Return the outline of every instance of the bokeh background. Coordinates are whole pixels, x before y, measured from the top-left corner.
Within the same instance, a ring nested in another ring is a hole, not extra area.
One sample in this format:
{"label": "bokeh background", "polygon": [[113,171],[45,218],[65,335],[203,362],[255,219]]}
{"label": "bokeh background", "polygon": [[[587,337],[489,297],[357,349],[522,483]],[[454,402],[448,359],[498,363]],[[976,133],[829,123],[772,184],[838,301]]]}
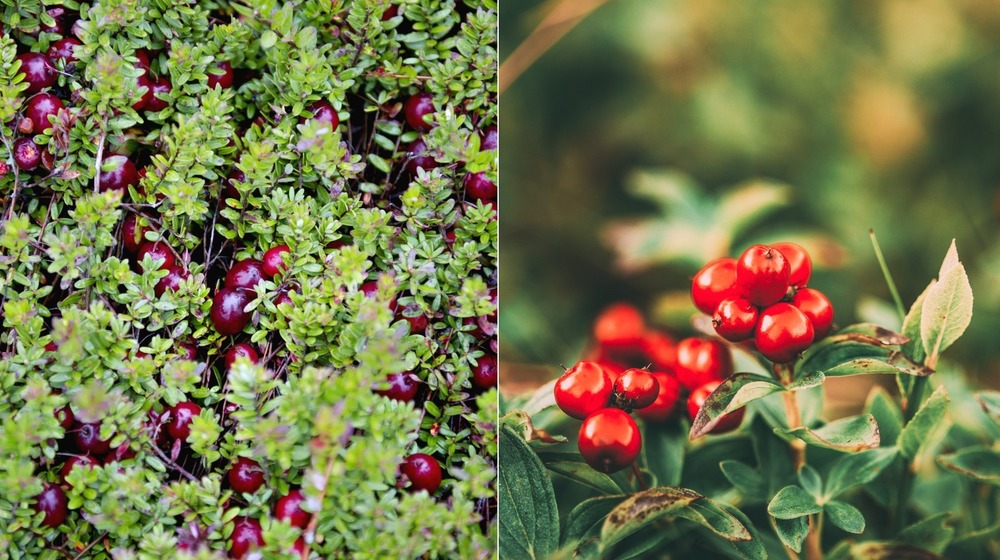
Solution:
{"label": "bokeh background", "polygon": [[[898,327],[898,318],[872,248],[869,230],[874,230],[907,307],[935,275],[952,237],[970,274],[976,299],[971,329],[947,354],[985,385],[997,385],[1000,344],[1000,241],[997,203],[1000,184],[1000,3],[988,0],[848,0],[828,3],[791,0],[506,0],[501,3],[502,156],[501,233],[502,290],[500,296],[501,386],[508,396],[548,381],[577,359],[587,342],[594,316],[608,303],[627,300],[643,309],[652,322],[683,336],[692,332],[687,291],[692,274],[712,257],[738,254],[750,243],[787,240],[807,245],[818,263],[812,284],[831,296],[841,325],[866,319]],[[537,58],[515,77],[517,61]]]}

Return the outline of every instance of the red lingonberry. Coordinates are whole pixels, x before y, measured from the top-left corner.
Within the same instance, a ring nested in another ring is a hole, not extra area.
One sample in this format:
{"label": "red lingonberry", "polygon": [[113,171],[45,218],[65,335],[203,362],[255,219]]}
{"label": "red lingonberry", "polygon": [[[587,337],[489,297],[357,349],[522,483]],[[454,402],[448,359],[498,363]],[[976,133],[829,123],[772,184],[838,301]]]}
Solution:
{"label": "red lingonberry", "polygon": [[587,463],[598,472],[608,473],[618,471],[632,464],[639,455],[641,448],[641,435],[636,423],[628,413],[616,408],[606,408],[595,411],[585,418],[581,426],[578,438],[578,448]]}
{"label": "red lingonberry", "polygon": [[440,164],[430,155],[426,155],[427,147],[425,142],[421,139],[417,139],[408,146],[405,167],[408,173],[414,176],[418,174],[417,169],[423,169],[426,171],[436,168]]}
{"label": "red lingonberry", "polygon": [[224,361],[227,372],[232,366],[236,359],[240,357],[247,358],[250,362],[255,364],[259,362],[259,355],[255,348],[247,343],[237,343],[230,348],[225,355]]}
{"label": "red lingonberry", "polygon": [[110,447],[109,441],[100,439],[100,422],[92,423],[83,423],[77,422],[71,430],[74,435],[74,441],[78,450],[82,453],[91,455],[100,456],[109,451]]}
{"label": "red lingonberry", "polygon": [[193,417],[198,416],[202,409],[195,403],[188,401],[183,401],[170,408],[170,421],[167,427],[168,432],[173,439],[178,440],[185,441],[190,434],[190,428]]}
{"label": "red lingonberry", "polygon": [[442,477],[442,470],[438,461],[430,455],[423,453],[415,453],[406,457],[400,467],[400,471],[410,483],[409,490],[414,491],[424,490],[431,494],[437,491],[441,483]]}
{"label": "red lingonberry", "polygon": [[498,193],[497,186],[484,172],[477,172],[475,173],[468,173],[464,178],[463,183],[466,195],[469,199],[474,201],[483,200],[492,200],[496,198]]}
{"label": "red lingonberry", "polygon": [[291,491],[276,502],[274,509],[274,514],[277,519],[285,521],[292,525],[300,528],[304,528],[308,525],[311,515],[302,509],[301,504],[306,500],[299,489]]}
{"label": "red lingonberry", "polygon": [[756,306],[763,307],[776,303],[784,297],[789,287],[789,279],[791,270],[787,260],[779,251],[764,245],[753,245],[744,251],[737,261],[736,272],[737,284],[745,291],[747,299]]}
{"label": "red lingonberry", "polygon": [[231,557],[238,559],[242,558],[250,551],[264,546],[265,542],[262,535],[262,528],[259,520],[253,518],[243,517],[235,519],[233,532],[230,537],[230,542],[229,553]]}
{"label": "red lingonberry", "polygon": [[44,513],[42,524],[50,528],[56,528],[64,522],[67,516],[68,510],[68,501],[66,496],[62,489],[56,484],[45,482],[42,491],[36,498],[35,510]]}
{"label": "red lingonberry", "polygon": [[712,314],[723,299],[740,295],[740,290],[736,282],[736,259],[726,257],[714,260],[705,265],[694,277],[692,281],[691,296],[696,308],[707,314]]}
{"label": "red lingonberry", "polygon": [[811,258],[808,253],[804,248],[797,244],[790,242],[772,243],[771,248],[779,250],[788,262],[790,268],[789,285],[796,288],[805,287],[810,279],[812,268]]}
{"label": "red lingonberry", "polygon": [[720,303],[713,316],[712,323],[717,333],[724,338],[732,342],[738,342],[746,340],[753,336],[758,317],[758,309],[747,300],[740,297],[728,298]]}
{"label": "red lingonberry", "polygon": [[498,379],[497,357],[492,354],[487,354],[477,359],[477,364],[472,367],[472,372],[471,381],[474,388],[479,391],[485,391],[490,389],[496,387]]}
{"label": "red lingonberry", "polygon": [[673,415],[683,387],[672,372],[660,371],[652,373],[658,383],[659,389],[657,396],[652,404],[636,411],[639,416],[648,422],[663,422]]}
{"label": "red lingonberry", "polygon": [[237,492],[250,494],[254,493],[262,487],[265,481],[264,470],[257,461],[244,457],[238,457],[226,474],[231,488]]}
{"label": "red lingonberry", "polygon": [[214,66],[223,71],[220,73],[215,73],[214,69],[209,69],[206,73],[208,78],[207,85],[209,89],[214,89],[217,85],[223,88],[229,88],[233,85],[234,77],[234,71],[229,61],[221,61]]}
{"label": "red lingonberry", "polygon": [[592,413],[608,406],[613,392],[613,381],[608,371],[599,364],[592,361],[581,361],[565,371],[557,381],[554,387],[554,396],[557,404],[561,410],[568,415],[578,419],[584,419]]}
{"label": "red lingonberry", "polygon": [[233,335],[242,331],[249,323],[251,319],[251,313],[244,310],[253,299],[247,290],[236,288],[223,288],[218,291],[213,299],[210,315],[213,324],[219,333],[225,335]]}
{"label": "red lingonberry", "polygon": [[645,331],[645,324],[642,314],[632,304],[618,303],[605,308],[595,320],[593,329],[596,342],[602,346],[616,347],[631,346],[641,344]]}
{"label": "red lingonberry", "polygon": [[791,304],[784,302],[779,302],[764,309],[760,314],[754,338],[757,350],[768,359],[776,363],[786,363],[795,360],[799,353],[807,349],[814,339],[815,331],[809,317],[799,309]]}
{"label": "red lingonberry", "polygon": [[247,258],[236,262],[229,270],[225,278],[224,283],[227,288],[240,288],[253,290],[257,284],[266,278],[265,267],[263,262],[259,260],[251,258]]}
{"label": "red lingonberry", "polygon": [[668,334],[661,331],[650,330],[644,334],[641,346],[643,352],[654,370],[673,369],[676,363],[677,349],[677,342]]}
{"label": "red lingonberry", "polygon": [[[430,320],[427,315],[421,314],[413,316],[404,315],[405,311],[403,309],[399,309],[396,314],[395,319],[398,320],[402,319],[407,321],[409,325],[409,332],[412,334],[424,334],[429,324]],[[408,307],[407,310],[412,308]]]}
{"label": "red lingonberry", "polygon": [[818,340],[826,336],[830,331],[834,318],[834,310],[832,304],[826,296],[818,290],[810,288],[801,288],[796,293],[791,303],[809,318],[813,326],[815,339]]}
{"label": "red lingonberry", "polygon": [[648,370],[632,368],[625,371],[613,382],[613,398],[616,406],[627,411],[644,408],[651,405],[656,399],[659,393],[659,382]]}
{"label": "red lingonberry", "polygon": [[132,255],[136,254],[140,247],[145,241],[144,234],[152,229],[148,226],[142,225],[140,221],[140,217],[136,214],[128,213],[123,221],[122,232],[123,244],[126,252]]}
{"label": "red lingonberry", "polygon": [[716,340],[704,338],[687,338],[677,344],[677,356],[674,370],[678,379],[685,388],[692,390],[710,381],[721,380],[733,374],[733,365],[731,353],[725,345]]}
{"label": "red lingonberry", "polygon": [[47,130],[51,129],[52,125],[49,121],[50,116],[55,116],[59,110],[65,107],[64,103],[55,95],[48,93],[39,93],[28,100],[24,115],[31,121],[32,127],[30,133],[40,134]]}
{"label": "red lingonberry", "polygon": [[404,112],[407,123],[413,128],[418,131],[425,132],[431,130],[432,125],[425,120],[426,116],[431,114],[435,111],[432,101],[432,96],[427,93],[418,93],[408,98],[404,105]]}
{"label": "red lingonberry", "polygon": [[136,264],[140,266],[147,256],[154,261],[161,261],[157,268],[160,270],[169,269],[176,266],[176,261],[173,252],[165,242],[161,241],[152,242],[146,240],[139,248],[136,254]]}
{"label": "red lingonberry", "polygon": [[41,162],[41,149],[34,141],[31,137],[25,136],[14,141],[13,148],[13,156],[15,164],[23,170],[29,171],[37,167]]}
{"label": "red lingonberry", "polygon": [[[701,386],[693,390],[689,396],[687,406],[689,417],[693,421],[704,404],[709,395],[721,384],[721,381],[712,381]],[[729,432],[739,427],[742,422],[745,412],[745,408],[740,408],[723,416],[709,433],[718,434]]]}
{"label": "red lingonberry", "polygon": [[273,301],[275,306],[287,305],[294,306],[294,302],[286,291],[280,291],[275,297]]}
{"label": "red lingonberry", "polygon": [[286,245],[278,245],[267,250],[264,255],[262,260],[264,273],[267,277],[272,278],[282,273],[288,269],[288,265],[284,263],[284,256],[290,254],[290,248]]}
{"label": "red lingonberry", "polygon": [[419,379],[411,372],[396,372],[388,374],[387,379],[389,387],[383,390],[377,390],[376,393],[397,401],[406,402],[412,401],[415,397],[419,388]]}
{"label": "red lingonberry", "polygon": [[16,56],[21,62],[20,72],[25,75],[25,81],[28,86],[26,93],[36,93],[55,84],[58,75],[57,71],[47,56],[40,53],[29,52]]}

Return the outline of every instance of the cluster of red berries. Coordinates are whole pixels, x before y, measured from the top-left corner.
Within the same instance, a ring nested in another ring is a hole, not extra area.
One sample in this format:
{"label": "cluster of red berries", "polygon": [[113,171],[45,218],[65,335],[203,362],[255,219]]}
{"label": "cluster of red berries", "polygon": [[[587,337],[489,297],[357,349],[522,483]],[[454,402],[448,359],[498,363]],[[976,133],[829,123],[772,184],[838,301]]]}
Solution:
{"label": "cluster of red berries", "polygon": [[754,245],[745,250],[738,259],[721,258],[707,264],[694,276],[691,292],[693,302],[699,310],[712,316],[713,326],[719,335],[732,342],[748,341],[765,357],[775,363],[785,363],[793,361],[816,340],[826,336],[833,324],[833,306],[823,293],[807,286],[812,270],[811,260],[805,249],[795,243],[777,243],[769,246]]}

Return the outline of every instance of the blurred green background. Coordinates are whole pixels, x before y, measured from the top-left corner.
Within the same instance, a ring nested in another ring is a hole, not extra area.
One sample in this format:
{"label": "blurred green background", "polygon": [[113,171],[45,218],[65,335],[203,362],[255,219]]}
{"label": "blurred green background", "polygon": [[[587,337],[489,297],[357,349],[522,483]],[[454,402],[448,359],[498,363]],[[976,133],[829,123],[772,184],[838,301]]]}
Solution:
{"label": "blurred green background", "polygon": [[786,240],[807,244],[819,266],[810,284],[826,292],[836,306],[838,325],[869,319],[897,328],[898,319],[870,243],[869,229],[874,229],[907,308],[933,277],[953,237],[972,279],[976,310],[968,333],[947,353],[987,384],[995,384],[1000,350],[1000,249],[996,203],[1000,177],[1000,5],[994,0],[860,0],[832,2],[789,0],[632,0],[547,2],[507,0],[501,3],[501,80],[510,79],[509,57],[554,8],[570,19],[588,5],[600,5],[550,48],[531,46],[540,33],[521,51],[541,55],[501,94],[501,382],[508,391],[527,375],[546,381],[558,372],[554,364],[573,362],[585,346],[593,317],[611,301],[632,301],[655,322],[682,336],[690,332],[689,278],[707,260],[725,254],[736,256],[752,242]]}

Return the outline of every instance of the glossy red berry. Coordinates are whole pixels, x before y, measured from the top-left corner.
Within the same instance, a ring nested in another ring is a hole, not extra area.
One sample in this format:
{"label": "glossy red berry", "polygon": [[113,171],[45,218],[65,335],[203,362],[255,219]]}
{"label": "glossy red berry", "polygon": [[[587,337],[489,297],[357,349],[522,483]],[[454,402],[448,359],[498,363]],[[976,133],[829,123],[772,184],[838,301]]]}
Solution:
{"label": "glossy red berry", "polygon": [[41,149],[34,141],[31,137],[25,136],[14,141],[13,148],[13,156],[15,164],[23,170],[29,171],[37,167],[41,162]]}
{"label": "glossy red berry", "polygon": [[737,261],[736,272],[737,283],[745,292],[747,300],[759,307],[764,307],[775,303],[782,299],[788,290],[791,268],[786,258],[778,251],[768,246],[762,245],[753,245],[744,251]]}
{"label": "glossy red berry", "polygon": [[287,270],[289,265],[284,262],[285,255],[290,255],[290,248],[286,245],[278,245],[267,250],[263,256],[262,265],[263,272],[269,279],[277,276]]}
{"label": "glossy red berry", "polygon": [[813,326],[815,339],[819,340],[828,334],[833,324],[834,316],[833,305],[825,295],[818,290],[810,288],[801,288],[796,293],[791,303],[808,317]]}
{"label": "glossy red berry", "polygon": [[717,333],[722,337],[732,342],[740,342],[753,337],[758,317],[758,309],[747,300],[739,297],[725,299],[720,303],[713,316],[712,323]]}
{"label": "glossy red berry", "polygon": [[227,473],[227,478],[232,489],[237,492],[251,494],[257,492],[263,485],[265,480],[264,471],[258,462],[245,457],[238,457]]}
{"label": "glossy red berry", "polygon": [[693,277],[691,292],[692,301],[699,310],[707,314],[713,314],[721,301],[728,298],[738,296],[740,292],[736,278],[736,259],[725,257],[709,262]]}
{"label": "glossy red berry", "polygon": [[194,343],[188,342],[178,342],[175,344],[177,353],[181,358],[193,361],[197,361],[197,347]]}
{"label": "glossy red berry", "polygon": [[60,470],[60,476],[64,483],[71,470],[79,466],[80,467],[90,468],[100,466],[99,462],[88,455],[81,455],[77,456],[73,456],[68,459]]}
{"label": "glossy red berry", "polygon": [[626,370],[614,381],[613,390],[613,398],[617,407],[628,411],[644,408],[653,404],[659,393],[659,383],[653,374],[646,370],[642,369],[631,368]]}
{"label": "glossy red berry", "polygon": [[558,379],[554,387],[554,396],[557,404],[562,411],[572,417],[582,420],[594,412],[607,407],[611,399],[613,391],[613,381],[609,372],[598,363],[591,361],[581,361],[570,368]]}
{"label": "glossy red berry", "polygon": [[142,91],[143,92],[137,101],[132,106],[133,109],[137,111],[143,110],[153,96],[152,85],[152,81],[148,75],[144,74],[139,76],[136,80],[137,85],[136,92]]}
{"label": "glossy red berry", "polygon": [[227,352],[224,359],[225,367],[227,371],[231,368],[236,359],[242,357],[247,359],[251,362],[255,364],[259,362],[259,354],[250,344],[244,343],[237,343],[230,348]]}
{"label": "glossy red berry", "polygon": [[[687,406],[689,417],[693,421],[704,404],[709,395],[721,384],[721,381],[712,381],[701,386],[693,390],[689,396]],[[716,425],[709,433],[716,434],[724,433],[737,429],[742,422],[745,412],[745,408],[740,408],[723,416]]]}
{"label": "glossy red berry", "polygon": [[262,528],[258,519],[243,517],[235,520],[234,525],[234,529],[230,537],[230,542],[229,553],[231,557],[238,559],[242,558],[249,552],[264,546],[265,542],[262,535]]}
{"label": "glossy red berry", "polygon": [[485,200],[483,201],[496,199],[498,192],[496,184],[488,178],[485,172],[467,173],[463,181],[467,198],[474,201]]}
{"label": "glossy red berry", "polygon": [[224,281],[227,288],[240,288],[253,290],[257,284],[266,278],[264,263],[258,259],[247,258],[239,261],[232,266],[226,276]]}
{"label": "glossy red berry", "polygon": [[275,306],[287,305],[294,306],[294,303],[287,292],[282,291],[276,295],[273,301]]}
{"label": "glossy red berry", "polygon": [[674,415],[683,387],[673,373],[661,371],[652,373],[658,383],[659,390],[656,399],[648,406],[640,409],[635,412],[647,422],[662,422]]}
{"label": "glossy red berry", "polygon": [[52,61],[59,60],[64,60],[66,64],[78,61],[75,52],[75,48],[82,45],[80,41],[72,37],[65,37],[53,43],[46,52],[47,57]]}
{"label": "glossy red berry", "polygon": [[402,319],[407,321],[409,325],[409,330],[410,334],[424,334],[429,324],[429,318],[423,314],[412,316],[402,315],[401,311],[396,313],[396,320]]}
{"label": "glossy red berry", "polygon": [[812,267],[811,259],[808,253],[804,248],[797,244],[789,242],[773,243],[771,247],[780,251],[788,262],[790,268],[789,285],[796,288],[805,287],[811,277]]}
{"label": "glossy red berry", "polygon": [[[64,431],[68,431],[72,426],[75,420],[75,417],[69,405],[66,405],[55,410],[55,415]],[[54,344],[51,351],[55,350]],[[45,349],[48,350],[48,344]]]}
{"label": "glossy red berry", "polygon": [[480,134],[481,141],[480,142],[480,150],[482,151],[498,149],[499,141],[498,129],[496,125],[491,125],[483,130]]}
{"label": "glossy red berry", "polygon": [[154,287],[154,292],[157,297],[161,296],[165,291],[169,290],[173,292],[179,289],[181,284],[190,276],[187,270],[180,266],[175,265],[167,268],[167,275],[157,281],[157,283]]}
{"label": "glossy red berry", "polygon": [[36,93],[55,84],[57,76],[57,71],[47,56],[40,53],[25,53],[17,56],[17,59],[21,61],[21,65],[20,72],[24,74],[26,83],[28,84],[27,93]]}
{"label": "glossy red berry", "polygon": [[60,109],[65,107],[64,103],[56,96],[49,93],[39,93],[28,100],[25,111],[25,116],[31,120],[32,126],[31,132],[35,134],[40,134],[47,130],[51,129],[52,125],[49,120],[50,116],[55,117]]}
{"label": "glossy red berry", "polygon": [[[372,280],[362,284],[359,288],[367,297],[373,298],[377,296],[378,286],[378,281]],[[399,306],[394,296],[388,303],[388,307],[394,314]]]}
{"label": "glossy red berry", "polygon": [[110,190],[116,190],[127,191],[128,187],[138,185],[140,177],[134,163],[124,155],[113,155],[104,159],[101,166],[100,181],[100,189],[102,192]]}
{"label": "glossy red berry", "polygon": [[183,401],[170,408],[170,420],[166,427],[171,437],[177,440],[185,441],[190,434],[190,427],[193,417],[197,416],[201,413],[201,408],[193,402],[187,401]]}
{"label": "glossy red berry", "polygon": [[77,422],[71,430],[74,435],[74,441],[78,450],[82,453],[97,456],[103,455],[109,451],[110,447],[109,441],[100,439],[100,422],[92,423],[81,423]]}
{"label": "glossy red berry", "polygon": [[233,85],[234,77],[234,71],[229,61],[223,61],[216,64],[215,67],[223,71],[220,73],[215,73],[214,69],[210,69],[206,72],[208,79],[207,84],[209,89],[213,89],[217,86],[224,88],[229,88]]}
{"label": "glossy red berry", "polygon": [[323,99],[312,104],[308,109],[312,115],[312,119],[329,124],[333,131],[338,127],[340,122],[339,115],[331,104]]}
{"label": "glossy red berry", "polygon": [[578,438],[578,448],[585,461],[595,470],[605,473],[615,472],[631,465],[639,455],[641,448],[641,436],[637,424],[628,413],[616,408],[605,408],[594,412],[585,418],[581,426]]}
{"label": "glossy red berry", "polygon": [[161,241],[152,242],[147,241],[141,244],[136,254],[136,264],[141,266],[141,263],[148,257],[159,263],[157,269],[161,270],[173,268],[177,265],[173,252],[165,242]]}
{"label": "glossy red berry", "polygon": [[291,491],[276,502],[274,509],[274,514],[277,519],[285,521],[292,525],[300,528],[304,528],[308,525],[311,515],[300,507],[305,500],[300,490],[296,490]]}
{"label": "glossy red berry", "polygon": [[416,491],[424,490],[431,494],[437,491],[441,483],[442,477],[442,470],[438,461],[433,457],[427,454],[421,453],[416,453],[406,457],[400,467],[401,474],[403,474],[410,483],[409,490]]}
{"label": "glossy red berry", "polygon": [[761,312],[756,331],[754,340],[757,350],[768,359],[776,363],[786,363],[795,360],[799,353],[807,349],[814,340],[815,332],[811,321],[801,310],[791,304],[784,302],[780,302],[766,308]]}
{"label": "glossy red berry", "polygon": [[142,226],[138,215],[129,213],[124,217],[122,228],[122,234],[123,244],[126,252],[133,255],[137,253],[140,247],[145,241],[144,234],[152,229],[148,226]]}
{"label": "glossy red berry", "polygon": [[250,293],[244,289],[227,287],[219,290],[213,299],[210,315],[214,326],[219,333],[225,335],[233,335],[239,333],[250,323],[251,313],[244,310],[252,300]]}
{"label": "glossy red berry", "polygon": [[595,339],[598,345],[609,347],[623,347],[641,344],[645,333],[645,324],[643,316],[634,306],[623,303],[613,304],[602,311],[595,321],[593,329]]}
{"label": "glossy red berry", "polygon": [[377,390],[377,393],[391,399],[404,402],[411,402],[415,397],[419,388],[419,379],[411,372],[397,372],[388,374],[387,381],[389,385],[387,389]]}
{"label": "glossy red berry", "polygon": [[67,507],[68,503],[66,495],[58,485],[46,482],[41,493],[36,498],[35,510],[44,513],[42,524],[47,527],[56,528],[64,522],[67,516],[68,511]]}
{"label": "glossy red berry", "polygon": [[672,370],[676,364],[677,348],[677,343],[671,336],[664,332],[653,330],[644,333],[641,345],[641,350],[654,370]]}
{"label": "glossy red berry", "polygon": [[149,97],[146,101],[144,108],[147,113],[161,111],[169,106],[169,101],[159,98],[159,95],[167,96],[171,91],[172,87],[171,83],[166,76],[160,76],[159,78],[151,82],[150,86]]}
{"label": "glossy red berry", "polygon": [[418,168],[427,171],[438,167],[438,163],[432,156],[427,154],[427,148],[426,144],[423,140],[417,139],[408,146],[405,168],[411,175],[416,176]]}
{"label": "glossy red berry", "polygon": [[425,132],[431,130],[432,125],[425,120],[425,117],[431,114],[435,111],[432,101],[432,96],[427,93],[419,93],[408,98],[404,105],[405,118],[408,124],[417,131]]}
{"label": "glossy red berry", "polygon": [[677,356],[674,370],[678,379],[685,388],[692,390],[710,381],[721,380],[733,374],[733,363],[730,351],[723,343],[712,339],[692,337],[682,340],[677,346]]}
{"label": "glossy red berry", "polygon": [[477,364],[472,367],[472,375],[471,379],[473,387],[479,391],[485,391],[497,386],[498,376],[497,357],[492,354],[487,354],[477,359]]}

